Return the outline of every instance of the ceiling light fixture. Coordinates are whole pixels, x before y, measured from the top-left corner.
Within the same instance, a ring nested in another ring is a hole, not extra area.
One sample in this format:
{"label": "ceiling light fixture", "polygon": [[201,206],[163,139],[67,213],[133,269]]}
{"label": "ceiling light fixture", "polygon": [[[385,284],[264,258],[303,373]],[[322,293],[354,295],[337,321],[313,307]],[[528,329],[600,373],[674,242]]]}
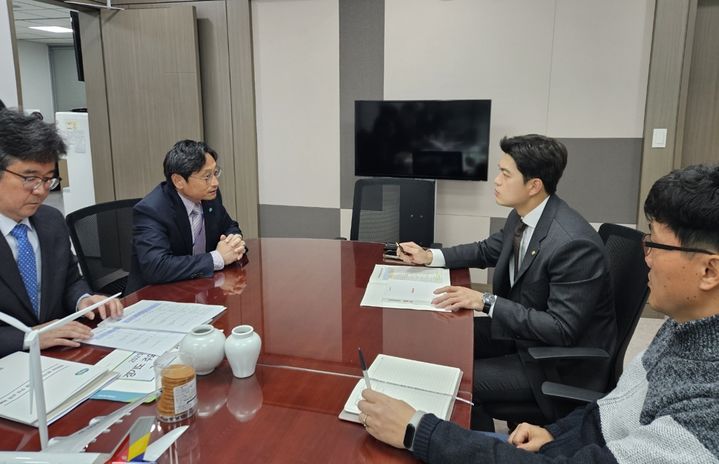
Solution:
{"label": "ceiling light fixture", "polygon": [[42,31],[54,33],[72,33],[73,31],[72,29],[64,27],[56,26],[30,26],[29,29],[39,30]]}

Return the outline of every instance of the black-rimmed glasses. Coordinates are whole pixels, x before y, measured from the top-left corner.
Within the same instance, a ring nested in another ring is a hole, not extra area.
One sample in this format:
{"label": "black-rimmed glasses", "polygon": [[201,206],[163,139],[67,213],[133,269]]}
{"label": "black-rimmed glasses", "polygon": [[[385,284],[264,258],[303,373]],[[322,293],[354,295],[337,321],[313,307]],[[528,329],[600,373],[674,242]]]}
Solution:
{"label": "black-rimmed glasses", "polygon": [[663,244],[651,241],[648,239],[652,236],[649,234],[645,234],[642,240],[642,244],[645,255],[649,255],[652,248],[655,248],[670,251],[679,251],[691,253],[699,253],[713,255],[718,253],[704,249],[698,248],[686,247]]}
{"label": "black-rimmed glasses", "polygon": [[29,191],[33,191],[42,185],[47,189],[51,190],[57,187],[61,183],[61,178],[57,176],[50,177],[30,176],[26,176],[10,170],[6,168],[2,170],[9,173],[10,173],[22,179],[23,187]]}

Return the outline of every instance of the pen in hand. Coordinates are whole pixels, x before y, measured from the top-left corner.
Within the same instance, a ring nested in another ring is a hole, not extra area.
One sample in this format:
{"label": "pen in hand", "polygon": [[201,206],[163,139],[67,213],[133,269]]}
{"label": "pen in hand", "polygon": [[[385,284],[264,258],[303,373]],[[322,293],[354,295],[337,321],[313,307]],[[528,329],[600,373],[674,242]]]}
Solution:
{"label": "pen in hand", "polygon": [[366,386],[369,390],[371,387],[369,376],[366,365],[365,361],[361,348],[358,348],[358,352],[360,364]]}
{"label": "pen in hand", "polygon": [[409,254],[406,251],[399,242],[395,242],[397,249],[399,249],[402,253],[407,254]]}

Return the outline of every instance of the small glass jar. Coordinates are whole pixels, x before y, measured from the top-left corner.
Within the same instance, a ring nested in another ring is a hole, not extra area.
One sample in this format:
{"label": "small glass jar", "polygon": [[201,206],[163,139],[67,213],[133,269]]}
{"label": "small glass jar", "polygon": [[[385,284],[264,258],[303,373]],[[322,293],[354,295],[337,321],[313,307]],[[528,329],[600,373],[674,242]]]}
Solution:
{"label": "small glass jar", "polygon": [[155,362],[155,372],[160,384],[161,394],[157,402],[157,415],[161,422],[174,423],[190,418],[196,414],[198,406],[196,380],[196,374],[191,362],[187,362],[184,355],[180,358],[177,352],[169,352],[157,358]]}

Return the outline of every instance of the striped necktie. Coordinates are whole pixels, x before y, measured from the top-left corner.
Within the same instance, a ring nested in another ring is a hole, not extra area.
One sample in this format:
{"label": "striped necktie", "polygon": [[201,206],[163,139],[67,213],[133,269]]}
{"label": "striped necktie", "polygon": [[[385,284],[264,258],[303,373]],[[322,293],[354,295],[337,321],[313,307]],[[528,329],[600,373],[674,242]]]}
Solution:
{"label": "striped necktie", "polygon": [[17,240],[17,265],[35,314],[39,317],[39,295],[37,277],[36,257],[27,236],[28,227],[24,224],[17,224],[10,233]]}
{"label": "striped necktie", "polygon": [[206,252],[205,247],[204,224],[201,210],[199,206],[195,206],[190,214],[190,219],[193,241],[193,255],[202,254]]}

